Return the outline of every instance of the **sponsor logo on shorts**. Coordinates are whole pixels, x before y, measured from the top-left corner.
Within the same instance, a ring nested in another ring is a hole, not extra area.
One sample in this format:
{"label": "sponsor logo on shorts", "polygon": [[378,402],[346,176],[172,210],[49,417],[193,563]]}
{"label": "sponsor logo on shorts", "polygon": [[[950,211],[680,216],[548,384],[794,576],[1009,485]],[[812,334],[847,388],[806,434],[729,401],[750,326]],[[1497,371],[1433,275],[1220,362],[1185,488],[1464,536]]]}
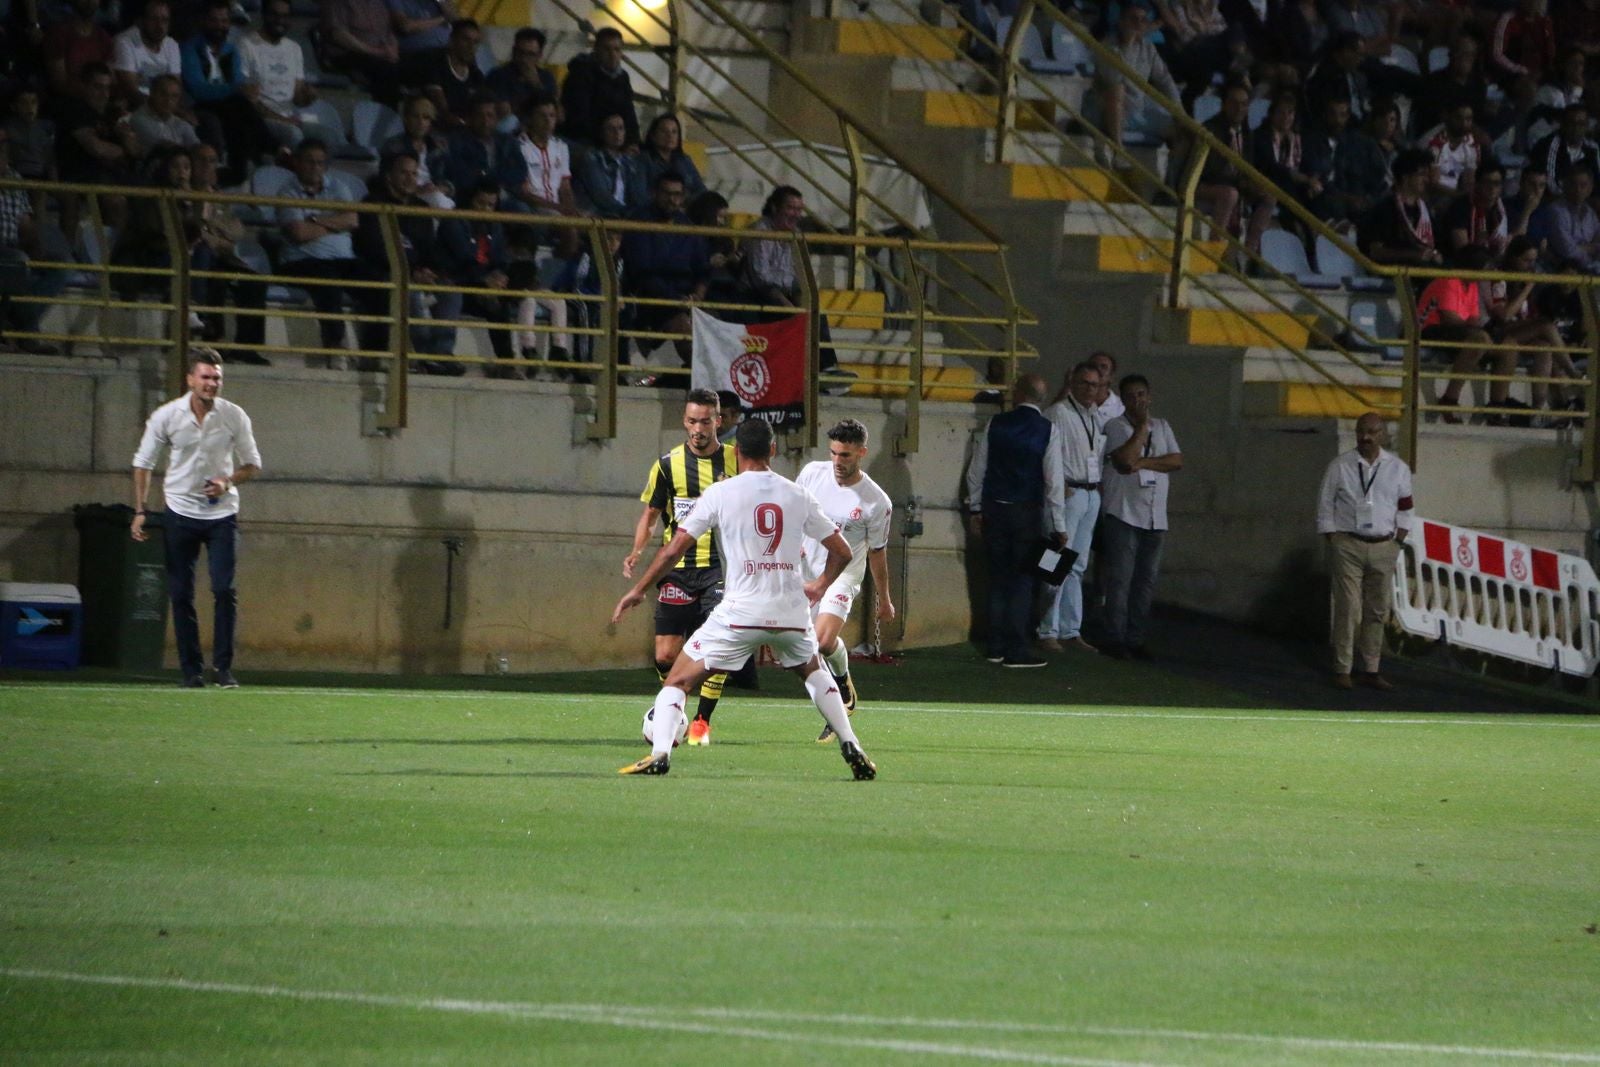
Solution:
{"label": "sponsor logo on shorts", "polygon": [[694,603],[697,598],[674,583],[668,582],[660,586],[658,597],[660,603],[672,605],[684,605]]}
{"label": "sponsor logo on shorts", "polygon": [[848,603],[850,599],[849,597],[843,594],[834,594],[834,600],[840,603]]}

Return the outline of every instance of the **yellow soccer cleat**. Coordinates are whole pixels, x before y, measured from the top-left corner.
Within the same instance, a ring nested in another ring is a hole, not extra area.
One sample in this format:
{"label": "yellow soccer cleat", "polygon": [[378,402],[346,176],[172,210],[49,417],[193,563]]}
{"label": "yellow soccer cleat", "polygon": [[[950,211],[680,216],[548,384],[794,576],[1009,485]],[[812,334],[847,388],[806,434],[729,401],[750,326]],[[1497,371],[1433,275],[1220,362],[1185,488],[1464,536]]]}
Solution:
{"label": "yellow soccer cleat", "polygon": [[667,775],[670,770],[670,760],[668,755],[663,754],[659,756],[651,755],[641,759],[636,762],[620,768],[618,773],[624,775]]}

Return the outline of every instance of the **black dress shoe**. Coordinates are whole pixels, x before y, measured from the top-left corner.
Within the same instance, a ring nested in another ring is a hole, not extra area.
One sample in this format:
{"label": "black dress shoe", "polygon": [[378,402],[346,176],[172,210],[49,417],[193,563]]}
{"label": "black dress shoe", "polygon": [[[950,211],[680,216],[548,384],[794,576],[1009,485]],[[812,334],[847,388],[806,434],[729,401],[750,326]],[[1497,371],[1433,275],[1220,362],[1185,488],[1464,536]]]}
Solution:
{"label": "black dress shoe", "polygon": [[202,676],[196,675],[194,676],[187,676],[179,683],[181,688],[190,689],[201,689],[205,688],[205,682]]}

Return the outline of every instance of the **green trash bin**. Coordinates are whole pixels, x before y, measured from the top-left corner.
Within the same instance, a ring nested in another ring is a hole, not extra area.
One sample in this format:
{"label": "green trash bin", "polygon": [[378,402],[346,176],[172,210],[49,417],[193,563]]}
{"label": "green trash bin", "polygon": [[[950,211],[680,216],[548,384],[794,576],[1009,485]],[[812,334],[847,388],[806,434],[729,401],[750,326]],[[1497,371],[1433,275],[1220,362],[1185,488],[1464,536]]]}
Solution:
{"label": "green trash bin", "polygon": [[158,671],[162,668],[168,610],[162,515],[152,512],[147,515],[145,526],[150,538],[142,543],[133,541],[129,532],[134,510],[126,505],[85,504],[74,507],[75,524],[80,534],[79,588],[83,602],[83,661],[86,665]]}

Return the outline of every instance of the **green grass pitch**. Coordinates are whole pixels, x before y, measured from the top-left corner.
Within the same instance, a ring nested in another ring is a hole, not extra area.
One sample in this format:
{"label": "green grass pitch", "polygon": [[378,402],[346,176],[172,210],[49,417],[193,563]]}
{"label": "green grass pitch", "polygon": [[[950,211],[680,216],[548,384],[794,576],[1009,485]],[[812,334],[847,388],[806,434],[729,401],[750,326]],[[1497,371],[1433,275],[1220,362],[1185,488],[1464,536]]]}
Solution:
{"label": "green grass pitch", "polygon": [[0,1064],[848,1064],[978,1062],[1045,1064],[1600,1063],[1600,717],[1287,710],[1225,704],[1202,684],[1177,684],[1165,707],[1085,699],[1048,672],[1031,672],[1032,698],[995,690],[980,662],[959,663],[967,693],[929,693],[915,666],[866,674],[857,726],[881,776],[855,784],[793,679],[765,671],[760,697],[729,690],[709,749],[679,749],[669,778],[620,778],[614,771],[645,751],[637,731],[650,686],[643,676],[569,677],[540,691],[283,687],[183,693],[164,685],[0,683]]}

